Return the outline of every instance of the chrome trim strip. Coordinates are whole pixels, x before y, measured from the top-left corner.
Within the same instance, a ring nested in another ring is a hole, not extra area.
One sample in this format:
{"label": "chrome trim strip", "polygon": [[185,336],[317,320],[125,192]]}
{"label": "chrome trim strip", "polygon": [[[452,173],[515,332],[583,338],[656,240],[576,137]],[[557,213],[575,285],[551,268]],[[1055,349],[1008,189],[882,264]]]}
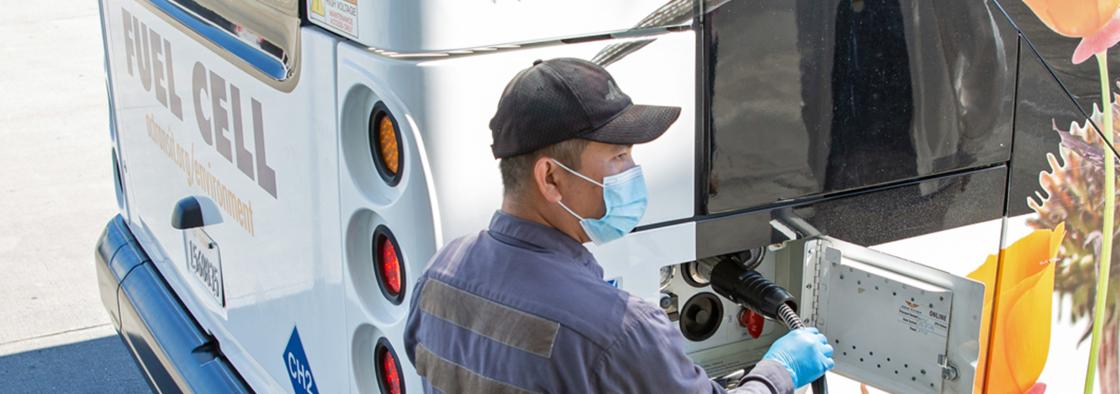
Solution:
{"label": "chrome trim strip", "polygon": [[242,25],[228,19],[192,0],[147,0],[164,13],[265,74],[278,81],[286,80],[293,75],[292,58],[289,54],[284,43],[276,43]]}
{"label": "chrome trim strip", "polygon": [[643,38],[653,39],[661,35],[690,29],[689,25],[676,25],[645,28],[638,28],[619,32],[588,35],[564,38],[515,43],[510,43],[470,48],[461,48],[452,50],[401,52],[381,48],[369,47],[365,48],[370,52],[378,55],[396,59],[423,60],[436,60],[446,58],[479,55],[503,51],[526,49],[566,44],[616,39],[630,39],[639,40]]}

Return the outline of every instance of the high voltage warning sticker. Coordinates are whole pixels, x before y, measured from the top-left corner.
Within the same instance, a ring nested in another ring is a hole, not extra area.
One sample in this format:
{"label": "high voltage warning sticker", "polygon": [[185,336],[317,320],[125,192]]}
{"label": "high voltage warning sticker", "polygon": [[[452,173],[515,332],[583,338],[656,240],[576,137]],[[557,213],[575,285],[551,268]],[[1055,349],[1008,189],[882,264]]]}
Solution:
{"label": "high voltage warning sticker", "polygon": [[358,36],[358,0],[311,0],[309,7],[310,11],[309,15],[312,20],[323,23],[343,34],[356,39]]}

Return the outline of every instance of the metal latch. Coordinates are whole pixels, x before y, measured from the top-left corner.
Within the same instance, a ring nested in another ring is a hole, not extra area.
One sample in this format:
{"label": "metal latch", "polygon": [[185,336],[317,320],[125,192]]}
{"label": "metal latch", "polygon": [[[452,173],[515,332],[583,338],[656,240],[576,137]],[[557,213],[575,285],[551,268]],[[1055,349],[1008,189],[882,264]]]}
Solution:
{"label": "metal latch", "polygon": [[943,354],[938,356],[938,364],[941,368],[942,375],[942,379],[949,381],[954,381],[958,378],[959,374],[957,368],[949,361],[947,356]]}

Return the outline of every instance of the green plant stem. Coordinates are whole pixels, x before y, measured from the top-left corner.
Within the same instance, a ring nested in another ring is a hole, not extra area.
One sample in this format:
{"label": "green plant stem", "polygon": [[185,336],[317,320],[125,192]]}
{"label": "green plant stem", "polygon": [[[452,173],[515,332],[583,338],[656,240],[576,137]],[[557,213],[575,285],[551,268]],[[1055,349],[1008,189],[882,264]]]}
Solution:
{"label": "green plant stem", "polygon": [[1113,130],[1112,97],[1109,86],[1109,77],[1106,50],[1096,54],[1099,67],[1102,101],[1103,122],[1101,134],[1104,138],[1106,145],[1102,147],[1104,160],[1104,196],[1102,240],[1096,287],[1090,352],[1084,388],[1084,394],[1091,394],[1094,386],[1094,381],[1101,338],[1104,324],[1104,318],[1107,307],[1107,295],[1112,255],[1115,208],[1115,159],[1112,154]]}

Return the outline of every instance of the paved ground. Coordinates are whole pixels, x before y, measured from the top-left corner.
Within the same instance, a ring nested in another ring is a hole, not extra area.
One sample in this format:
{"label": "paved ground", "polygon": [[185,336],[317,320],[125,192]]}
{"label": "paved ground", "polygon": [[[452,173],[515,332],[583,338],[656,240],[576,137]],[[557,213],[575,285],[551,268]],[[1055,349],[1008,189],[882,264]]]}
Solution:
{"label": "paved ground", "polygon": [[100,302],[93,262],[93,248],[103,226],[116,211],[111,172],[109,138],[100,31],[96,0],[64,0],[44,2],[0,0],[0,74],[0,176],[0,299],[0,376],[4,376],[3,392],[145,392],[149,390],[140,373],[114,331]]}

